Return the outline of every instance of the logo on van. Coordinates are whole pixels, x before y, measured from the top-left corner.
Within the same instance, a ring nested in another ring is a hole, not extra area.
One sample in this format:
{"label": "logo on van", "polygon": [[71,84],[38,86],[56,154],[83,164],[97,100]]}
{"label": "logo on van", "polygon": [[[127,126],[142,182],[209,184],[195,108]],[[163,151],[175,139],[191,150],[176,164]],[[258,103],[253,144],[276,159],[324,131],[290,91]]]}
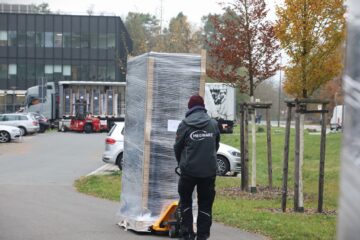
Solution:
{"label": "logo on van", "polygon": [[200,141],[206,138],[211,138],[213,137],[213,133],[209,133],[203,130],[199,130],[195,131],[190,134],[190,138],[195,141]]}

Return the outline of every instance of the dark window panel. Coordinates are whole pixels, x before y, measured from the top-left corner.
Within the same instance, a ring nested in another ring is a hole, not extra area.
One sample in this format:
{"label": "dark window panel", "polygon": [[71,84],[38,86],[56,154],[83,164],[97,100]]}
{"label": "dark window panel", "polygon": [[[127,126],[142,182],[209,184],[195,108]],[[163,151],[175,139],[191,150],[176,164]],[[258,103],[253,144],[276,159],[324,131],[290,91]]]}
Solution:
{"label": "dark window panel", "polygon": [[0,47],[5,47],[7,46],[8,36],[8,32],[6,31],[0,31]]}
{"label": "dark window panel", "polygon": [[45,32],[45,47],[50,48],[52,48],[54,45],[54,33],[52,32]]}
{"label": "dark window panel", "polygon": [[63,16],[59,15],[58,16],[54,16],[54,32],[60,32],[64,31],[62,29],[62,22]]}
{"label": "dark window panel", "polygon": [[71,33],[69,32],[64,32],[63,35],[63,48],[71,48]]}
{"label": "dark window panel", "polygon": [[54,35],[54,47],[57,48],[61,48],[63,45],[63,34],[60,32],[55,32]]}
{"label": "dark window panel", "polygon": [[17,27],[18,32],[25,32],[26,30],[26,15],[17,15],[18,17],[18,29]]}
{"label": "dark window panel", "polygon": [[90,45],[89,43],[90,41],[89,37],[90,39],[89,33],[86,33],[82,32],[81,35],[81,48],[89,48],[89,44]]}
{"label": "dark window panel", "polygon": [[35,32],[33,31],[28,31],[27,34],[27,47],[35,47],[36,40],[35,37]]}
{"label": "dark window panel", "polygon": [[81,32],[80,19],[80,17],[78,16],[73,16],[71,17],[72,19],[71,23],[72,31],[73,32]]}
{"label": "dark window panel", "polygon": [[8,65],[6,64],[0,64],[0,81],[6,80],[7,79],[8,71]]}
{"label": "dark window panel", "polygon": [[106,79],[106,63],[100,63],[98,67],[98,80],[101,81],[105,81]]}
{"label": "dark window panel", "polygon": [[83,62],[81,66],[81,80],[89,81],[89,64],[87,62]]}
{"label": "dark window panel", "polygon": [[115,81],[115,63],[111,62],[109,62],[107,66],[107,72],[106,81]]}
{"label": "dark window panel", "polygon": [[80,38],[81,40],[80,33],[73,32],[72,35],[72,48],[80,48],[81,44]]}
{"label": "dark window panel", "polygon": [[75,81],[77,80],[81,80],[80,78],[81,76],[80,65],[76,64],[73,64],[71,67],[71,79]]}
{"label": "dark window panel", "polygon": [[93,49],[97,49],[98,47],[98,34],[96,33],[91,33],[90,36],[90,40],[91,48]]}
{"label": "dark window panel", "polygon": [[40,79],[44,78],[45,75],[44,70],[44,64],[42,63],[36,63],[35,69],[36,73],[36,79],[37,83]]}
{"label": "dark window panel", "polygon": [[17,15],[7,15],[9,16],[8,21],[8,30],[11,30],[16,31],[17,29]]}
{"label": "dark window panel", "polygon": [[4,14],[0,14],[0,29],[3,30],[7,30],[7,16],[9,15]]}
{"label": "dark window panel", "polygon": [[63,32],[71,32],[71,23],[72,25],[71,21],[71,17],[67,16],[64,16],[63,19]]}
{"label": "dark window panel", "polygon": [[36,47],[44,47],[45,45],[45,33],[43,32],[36,32]]}
{"label": "dark window panel", "polygon": [[45,32],[52,32],[54,30],[53,21],[53,15],[45,15]]}
{"label": "dark window panel", "polygon": [[17,32],[15,31],[8,31],[8,46],[17,46]]}
{"label": "dark window panel", "polygon": [[111,48],[109,49],[115,48],[115,40],[116,42],[115,37],[115,33],[108,33],[107,44],[107,48]]}
{"label": "dark window panel", "polygon": [[34,32],[36,31],[35,24],[35,16],[33,15],[27,15],[26,18],[27,16],[26,23],[27,25],[27,29],[25,30],[30,31],[34,31]]}
{"label": "dark window panel", "polygon": [[99,36],[99,41],[98,45],[99,43],[99,48],[102,49],[106,49],[107,45],[107,34],[105,33],[100,33]]}
{"label": "dark window panel", "polygon": [[26,41],[27,33],[22,31],[21,31],[17,33],[17,41],[18,47],[25,47],[26,45]]}
{"label": "dark window panel", "polygon": [[89,67],[89,79],[92,81],[96,81],[97,79],[97,62],[93,61],[91,61]]}

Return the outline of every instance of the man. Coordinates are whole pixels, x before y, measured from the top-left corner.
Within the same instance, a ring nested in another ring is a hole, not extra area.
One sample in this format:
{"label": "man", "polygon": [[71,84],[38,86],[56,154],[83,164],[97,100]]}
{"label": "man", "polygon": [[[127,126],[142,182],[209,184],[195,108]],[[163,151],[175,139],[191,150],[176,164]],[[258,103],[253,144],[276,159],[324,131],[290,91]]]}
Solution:
{"label": "man", "polygon": [[220,135],[217,122],[209,117],[206,112],[203,98],[197,94],[189,98],[188,107],[188,111],[185,118],[180,124],[177,130],[176,141],[174,147],[175,155],[179,165],[181,172],[178,188],[180,197],[181,219],[182,217],[181,226],[182,239],[189,240],[195,240],[195,235],[193,229],[192,196],[195,186],[197,187],[198,205],[197,232],[196,240],[204,240],[209,238],[210,234],[210,229],[212,222],[212,207],[215,195],[215,182],[217,167],[216,153],[219,147]]}

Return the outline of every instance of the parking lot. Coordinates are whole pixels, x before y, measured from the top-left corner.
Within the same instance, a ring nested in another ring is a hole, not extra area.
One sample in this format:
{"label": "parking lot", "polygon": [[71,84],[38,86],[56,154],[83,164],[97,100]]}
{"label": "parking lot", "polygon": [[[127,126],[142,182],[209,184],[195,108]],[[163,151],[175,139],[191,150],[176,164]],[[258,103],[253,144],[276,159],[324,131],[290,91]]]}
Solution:
{"label": "parking lot", "polygon": [[[119,207],[119,203],[93,197],[78,193],[73,186],[74,181],[82,176],[86,176],[104,165],[101,159],[106,133],[86,134],[69,132],[63,133],[52,131],[46,133],[26,136],[19,142],[6,143],[0,144],[0,239],[13,240],[25,239],[30,240],[54,239],[71,240],[85,239],[90,240],[107,239],[111,240],[120,239],[126,240],[147,239],[155,239],[164,238],[158,236],[137,234],[128,231],[124,231],[116,225],[118,220],[116,215]],[[218,224],[214,224],[212,239],[255,239],[251,236],[237,229],[231,228]]]}

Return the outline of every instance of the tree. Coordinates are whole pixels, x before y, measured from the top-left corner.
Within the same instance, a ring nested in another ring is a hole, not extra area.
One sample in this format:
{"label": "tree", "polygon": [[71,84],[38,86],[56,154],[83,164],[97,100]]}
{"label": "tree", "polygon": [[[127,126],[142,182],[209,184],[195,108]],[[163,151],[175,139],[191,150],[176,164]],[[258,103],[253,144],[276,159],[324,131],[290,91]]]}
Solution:
{"label": "tree", "polygon": [[[276,40],[273,26],[271,22],[266,19],[268,11],[264,0],[236,0],[224,8],[225,12],[222,16],[215,15],[210,17],[213,26],[215,30],[207,41],[209,47],[208,51],[211,63],[207,72],[210,77],[214,78],[240,88],[241,92],[254,96],[254,90],[260,83],[274,75],[278,68],[278,54],[279,46]],[[246,74],[239,73],[245,70]]]}
{"label": "tree", "polygon": [[[286,80],[284,84],[284,90],[289,94],[297,98],[308,98],[318,89],[327,82],[340,75],[343,67],[342,60],[342,50],[341,46],[345,37],[345,13],[344,0],[285,0],[284,7],[277,7],[277,11],[278,19],[276,27],[276,33],[281,43],[282,48],[285,50],[290,59],[289,64],[285,69]],[[295,165],[296,177],[294,181],[294,207],[295,211],[303,211],[303,195],[302,170],[304,151],[304,113],[298,111],[296,114],[297,121],[296,128],[296,147],[298,150],[296,154]]]}
{"label": "tree", "polygon": [[41,13],[46,14],[51,13],[50,9],[49,4],[44,2],[45,3],[37,4],[39,5],[32,4],[32,5],[34,8],[35,13]]}
{"label": "tree", "polygon": [[139,55],[152,50],[156,44],[155,40],[158,34],[160,28],[159,23],[155,16],[148,14],[129,12],[126,18],[125,24],[128,31],[133,41],[133,50],[132,55]]}
{"label": "tree", "polygon": [[342,60],[342,49],[338,47],[343,43],[345,36],[345,13],[344,0],[285,0],[284,7],[277,7],[277,13],[278,19],[276,27],[276,33],[281,43],[282,47],[290,58],[289,65],[285,70],[286,80],[284,84],[284,90],[289,94],[298,98],[307,98],[313,94],[317,89],[325,83],[340,75],[343,67]]}
{"label": "tree", "polygon": [[171,19],[170,21],[167,38],[168,42],[167,52],[184,53],[188,53],[192,47],[191,31],[190,24],[188,21],[186,16],[181,12],[176,16],[176,17]]}
{"label": "tree", "polygon": [[[254,102],[254,91],[258,85],[275,74],[278,68],[279,48],[275,35],[272,23],[266,19],[268,11],[264,0],[234,0],[234,2],[229,4],[224,8],[225,12],[222,16],[211,16],[211,21],[215,31],[210,35],[210,39],[206,41],[209,46],[208,52],[210,57],[209,64],[208,75],[213,78],[239,88],[241,93],[247,93],[250,97],[250,101]],[[255,124],[255,114],[251,111],[252,133],[252,172],[251,191],[256,191],[256,147]],[[243,170],[244,175],[242,179],[244,185],[247,191],[248,175],[248,169],[247,158],[243,160],[244,165]]]}

